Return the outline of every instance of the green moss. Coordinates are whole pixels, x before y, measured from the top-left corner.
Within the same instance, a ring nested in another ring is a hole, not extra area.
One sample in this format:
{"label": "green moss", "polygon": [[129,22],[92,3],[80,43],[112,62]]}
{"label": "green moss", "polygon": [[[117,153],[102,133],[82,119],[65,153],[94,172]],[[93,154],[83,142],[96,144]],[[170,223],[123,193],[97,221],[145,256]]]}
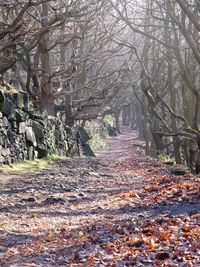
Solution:
{"label": "green moss", "polygon": [[174,162],[174,159],[170,156],[163,152],[160,152],[158,155],[158,159],[164,162],[168,162],[171,161],[169,162]]}
{"label": "green moss", "polygon": [[24,161],[20,161],[16,163],[15,164],[2,166],[0,169],[0,172],[6,173],[23,172],[28,172],[32,171],[36,168],[39,168],[48,166],[49,163],[48,160],[40,160],[30,161],[26,160]]}
{"label": "green moss", "polygon": [[48,119],[51,120],[55,120],[57,118],[54,116],[48,115]]}
{"label": "green moss", "polygon": [[4,81],[4,85],[1,85],[0,87],[0,91],[4,92],[8,92],[9,91],[11,93],[15,93],[19,91],[14,87]]}
{"label": "green moss", "polygon": [[104,115],[103,122],[112,126],[113,126],[113,117],[110,115],[106,115],[105,117]]}
{"label": "green moss", "polygon": [[110,125],[113,126],[113,117],[110,115],[106,115],[103,119],[103,124],[101,120],[101,119],[94,120],[90,122],[86,122],[85,128],[91,137],[91,139],[89,142],[89,144],[93,150],[100,150],[105,148],[105,140],[108,136],[108,131],[106,125]]}
{"label": "green moss", "polygon": [[95,121],[89,122],[86,123],[85,128],[87,132],[88,132],[91,137],[91,141],[90,139],[89,144],[93,150],[99,150],[105,148],[105,142],[104,140],[107,135],[107,134],[106,130],[105,130],[100,122],[101,121],[96,120]]}

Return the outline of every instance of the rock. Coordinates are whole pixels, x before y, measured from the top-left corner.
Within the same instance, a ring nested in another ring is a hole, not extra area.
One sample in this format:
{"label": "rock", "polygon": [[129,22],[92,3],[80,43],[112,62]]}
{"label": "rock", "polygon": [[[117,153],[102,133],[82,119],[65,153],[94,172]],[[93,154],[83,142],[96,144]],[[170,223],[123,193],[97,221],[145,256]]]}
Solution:
{"label": "rock", "polygon": [[28,93],[24,92],[23,91],[23,95],[24,105],[23,110],[27,112],[29,109],[29,97]]}
{"label": "rock", "polygon": [[1,209],[0,207],[0,212],[4,212],[7,213],[11,211],[6,207],[2,207]]}
{"label": "rock", "polygon": [[5,144],[4,140],[2,136],[0,136],[0,145],[4,145]]}
{"label": "rock", "polygon": [[44,145],[40,144],[36,146],[38,147],[36,148],[38,152],[38,159],[47,158],[48,156],[48,150],[47,145],[43,144]]}
{"label": "rock", "polygon": [[26,123],[24,122],[20,122],[19,125],[19,134],[24,134],[26,131]]}
{"label": "rock", "polygon": [[8,148],[2,148],[1,151],[1,155],[4,157],[6,157],[10,155],[10,149]]}
{"label": "rock", "polygon": [[16,93],[14,93],[13,96],[14,102],[16,106],[17,107],[21,109],[22,109],[24,105],[23,94],[20,92]]}
{"label": "rock", "polygon": [[65,204],[66,202],[66,200],[62,198],[49,197],[45,199],[44,204],[48,204],[46,205],[51,204],[59,204],[57,203],[61,204]]}
{"label": "rock", "polygon": [[116,233],[113,235],[113,239],[119,241],[121,237],[119,234]]}
{"label": "rock", "polygon": [[28,93],[24,92],[18,92],[13,94],[13,99],[14,103],[17,108],[23,109],[27,111],[28,111],[28,106],[29,98]]}
{"label": "rock", "polygon": [[82,192],[81,191],[78,195],[82,198],[86,199],[87,197],[88,196],[84,193]]}
{"label": "rock", "polygon": [[178,175],[176,176],[180,175],[184,175],[190,173],[190,168],[186,167],[180,167],[172,169],[171,170],[171,174]]}
{"label": "rock", "polygon": [[36,119],[35,121],[39,123],[40,125],[41,123],[41,126],[45,128],[46,126],[46,122],[45,121],[40,119]]}
{"label": "rock", "polygon": [[68,201],[71,202],[75,202],[81,199],[82,198],[77,195],[73,195],[69,196],[69,197]]}
{"label": "rock", "polygon": [[175,164],[174,163],[173,161],[165,161],[164,164],[167,165],[171,166]]}
{"label": "rock", "polygon": [[62,187],[62,191],[67,192],[72,192],[74,190],[71,188]]}
{"label": "rock", "polygon": [[163,260],[162,261],[166,260],[170,258],[170,254],[167,252],[159,252],[157,253],[155,258],[159,260]]}
{"label": "rock", "polygon": [[28,149],[28,160],[34,160],[34,147],[33,146],[29,146]]}
{"label": "rock", "polygon": [[15,130],[17,133],[18,127],[18,123],[14,120],[13,120],[9,123],[11,124],[11,128]]}
{"label": "rock", "polygon": [[65,109],[65,105],[55,104],[54,105],[54,116],[56,116],[59,111],[64,111]]}
{"label": "rock", "polygon": [[64,129],[65,133],[70,136],[72,135],[72,131],[70,127],[66,125],[65,124]]}
{"label": "rock", "polygon": [[16,203],[14,206],[14,208],[20,209],[24,208],[24,205],[19,203]]}
{"label": "rock", "polygon": [[82,144],[85,144],[91,139],[89,135],[86,131],[82,126],[79,126],[76,128],[77,136],[80,140],[81,145]]}
{"label": "rock", "polygon": [[83,155],[90,157],[95,157],[95,154],[94,153],[88,144],[82,144]]}
{"label": "rock", "polygon": [[28,197],[30,198],[24,198],[19,201],[22,202],[32,202],[30,203],[36,202],[36,198],[32,197]]}
{"label": "rock", "polygon": [[0,109],[2,112],[4,102],[5,100],[5,96],[3,92],[1,90],[0,92]]}
{"label": "rock", "polygon": [[17,109],[15,110],[16,114],[16,120],[19,124],[19,122],[23,122],[27,121],[29,116],[27,115],[29,114],[19,109]]}
{"label": "rock", "polygon": [[48,117],[46,112],[40,113],[39,113],[34,110],[30,112],[29,111],[29,115],[32,120],[42,120],[42,121],[48,118]]}
{"label": "rock", "polygon": [[117,129],[116,128],[109,125],[107,126],[108,134],[109,136],[113,136],[114,137],[115,136],[116,138],[117,134]]}
{"label": "rock", "polygon": [[0,110],[4,115],[8,117],[14,112],[15,112],[15,107],[12,101],[8,98],[6,94],[4,94],[1,90],[0,92]]}
{"label": "rock", "polygon": [[59,119],[54,117],[48,118],[46,111],[42,113],[29,108],[29,103],[28,94],[24,92],[9,93],[1,91],[0,92],[0,164],[8,164],[8,163],[26,159],[32,160],[35,158],[46,158],[49,152],[61,155],[68,155],[71,149],[71,156],[79,155],[79,147],[76,142],[76,137],[70,144],[68,137],[72,133],[71,129],[63,124]]}
{"label": "rock", "polygon": [[39,123],[36,121],[32,121],[32,128],[34,132],[36,138],[37,144],[43,144],[44,140],[45,130],[43,126]]}
{"label": "rock", "polygon": [[0,253],[5,252],[8,248],[9,247],[0,245]]}
{"label": "rock", "polygon": [[143,240],[139,240],[135,242],[134,245],[134,246],[138,248],[142,246],[143,244],[144,246],[144,241]]}
{"label": "rock", "polygon": [[2,127],[8,128],[9,126],[9,122],[7,118],[7,117],[4,116],[2,120]]}
{"label": "rock", "polygon": [[73,158],[77,156],[80,156],[79,148],[77,143],[75,142],[73,146],[70,150],[70,153],[69,154],[71,158]]}
{"label": "rock", "polygon": [[0,154],[0,164],[3,164],[4,162],[4,156],[3,158]]}
{"label": "rock", "polygon": [[32,128],[30,127],[26,127],[26,138],[28,145],[36,147],[37,145],[36,136],[35,138],[35,133],[34,133]]}

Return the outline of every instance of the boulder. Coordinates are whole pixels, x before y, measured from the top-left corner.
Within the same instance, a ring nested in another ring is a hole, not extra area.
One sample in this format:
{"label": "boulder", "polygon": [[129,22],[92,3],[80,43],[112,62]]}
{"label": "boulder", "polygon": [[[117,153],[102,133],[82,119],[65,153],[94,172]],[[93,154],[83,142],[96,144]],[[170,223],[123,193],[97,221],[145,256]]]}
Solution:
{"label": "boulder", "polygon": [[86,131],[82,126],[77,126],[76,131],[76,135],[78,139],[79,137],[81,144],[85,144],[91,139],[89,135]]}
{"label": "boulder", "polygon": [[44,128],[39,122],[31,120],[33,121],[31,122],[34,133],[36,138],[37,144],[43,144],[44,142],[45,132],[46,132]]}
{"label": "boulder", "polygon": [[91,157],[95,157],[95,154],[94,153],[88,144],[82,144],[82,149],[84,157],[85,156]]}

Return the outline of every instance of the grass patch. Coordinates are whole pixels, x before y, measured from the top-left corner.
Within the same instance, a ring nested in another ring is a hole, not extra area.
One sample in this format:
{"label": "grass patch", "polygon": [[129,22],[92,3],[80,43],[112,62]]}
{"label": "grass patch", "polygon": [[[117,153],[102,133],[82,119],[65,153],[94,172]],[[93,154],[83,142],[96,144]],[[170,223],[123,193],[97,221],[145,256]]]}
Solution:
{"label": "grass patch", "polygon": [[20,161],[14,164],[1,166],[0,168],[0,172],[3,173],[7,174],[8,173],[27,172],[31,172],[38,168],[42,168],[46,167],[51,164],[57,159],[59,158],[59,157],[55,155],[51,155],[48,159],[43,159],[37,160],[31,161],[33,160],[28,160]]}
{"label": "grass patch", "polygon": [[157,158],[161,161],[166,162],[171,162],[175,163],[173,158],[169,155],[165,154],[167,153],[161,152],[159,153]]}

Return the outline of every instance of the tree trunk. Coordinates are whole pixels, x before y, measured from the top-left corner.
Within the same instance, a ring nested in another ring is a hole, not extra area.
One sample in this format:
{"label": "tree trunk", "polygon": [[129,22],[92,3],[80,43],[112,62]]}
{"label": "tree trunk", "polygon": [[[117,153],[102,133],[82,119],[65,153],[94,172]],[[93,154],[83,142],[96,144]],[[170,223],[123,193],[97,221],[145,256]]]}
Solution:
{"label": "tree trunk", "polygon": [[[50,80],[51,74],[50,59],[48,45],[50,36],[48,31],[47,33],[43,34],[40,40],[39,41],[39,47],[41,58],[41,66],[42,70],[41,77],[41,91],[39,95],[40,107],[40,108],[45,110],[47,111],[49,115],[54,115],[54,100],[51,88],[51,85]],[[43,5],[42,3],[42,12],[41,17],[43,18],[42,23],[42,27],[46,27],[48,23],[48,19],[49,9],[48,3],[44,3]]]}
{"label": "tree trunk", "polygon": [[[170,92],[170,105],[174,113],[176,114],[176,91],[174,86],[173,77],[172,60],[173,62],[172,54],[170,53],[172,53],[171,49],[167,49],[168,55],[167,60],[168,58],[168,85]],[[179,164],[183,163],[182,162],[180,151],[180,138],[178,137],[173,137],[174,154],[176,163]],[[168,15],[167,14],[166,21],[166,31],[165,40],[167,44],[171,45],[172,43],[171,36],[171,32],[169,26],[170,26],[169,19]],[[177,120],[172,114],[171,116],[171,126],[173,133],[178,133]],[[167,6],[170,10],[170,6],[168,5]]]}
{"label": "tree trunk", "polygon": [[122,111],[119,110],[114,112],[115,122],[115,126],[117,130],[117,133],[120,134],[121,134],[120,127],[120,112]]}
{"label": "tree trunk", "polygon": [[69,125],[67,126],[72,127],[74,124],[74,120],[72,110],[72,100],[71,93],[70,84],[68,84],[67,87],[68,87],[65,98],[65,121],[66,125]]}
{"label": "tree trunk", "polygon": [[[144,129],[143,133],[144,132],[145,147],[145,151],[146,155],[150,155],[150,141],[149,130],[148,115],[148,111],[147,104],[143,106],[144,108],[143,113],[144,119],[143,123]],[[143,99],[145,102],[144,103],[148,101],[145,101],[146,100],[143,96]]]}
{"label": "tree trunk", "polygon": [[126,124],[127,115],[126,112],[127,111],[125,107],[122,112],[122,125],[125,126]]}

